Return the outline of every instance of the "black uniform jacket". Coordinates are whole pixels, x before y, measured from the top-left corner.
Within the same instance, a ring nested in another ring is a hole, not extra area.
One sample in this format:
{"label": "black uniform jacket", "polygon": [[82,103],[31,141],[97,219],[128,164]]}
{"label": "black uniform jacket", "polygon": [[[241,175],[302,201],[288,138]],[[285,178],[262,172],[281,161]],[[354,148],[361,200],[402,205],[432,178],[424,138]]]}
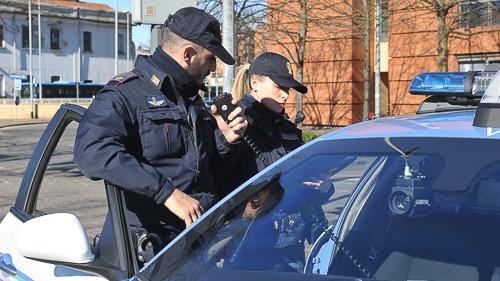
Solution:
{"label": "black uniform jacket", "polygon": [[214,168],[232,164],[231,160],[237,155],[238,146],[227,143],[210,112],[206,108],[198,93],[200,87],[182,67],[159,47],[152,56],[138,56],[133,71],[119,75],[109,82],[97,96],[83,116],[77,132],[74,155],[76,163],[85,175],[93,179],[103,179],[125,190],[125,196],[128,212],[129,224],[138,226],[157,225],[169,225],[179,229],[183,229],[183,222],[173,215],[163,204],[176,187],[189,194],[204,193],[215,193]]}
{"label": "black uniform jacket", "polygon": [[238,160],[234,167],[230,171],[224,172],[228,175],[225,181],[230,183],[226,187],[225,194],[230,192],[270,164],[276,161],[285,155],[303,144],[302,135],[302,131],[294,124],[285,118],[283,114],[273,112],[256,100],[253,96],[247,94],[241,101],[239,105],[243,110],[248,122],[248,126],[245,132],[246,137],[251,143],[244,143],[239,154]]}

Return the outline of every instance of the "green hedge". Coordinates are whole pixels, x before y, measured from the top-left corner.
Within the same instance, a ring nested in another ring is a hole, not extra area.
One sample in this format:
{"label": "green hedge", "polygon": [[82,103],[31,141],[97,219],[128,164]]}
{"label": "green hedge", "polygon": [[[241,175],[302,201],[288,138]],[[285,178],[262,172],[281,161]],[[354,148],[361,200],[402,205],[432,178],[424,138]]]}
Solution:
{"label": "green hedge", "polygon": [[308,142],[320,136],[320,135],[308,130],[303,130],[302,133],[303,140],[304,142]]}

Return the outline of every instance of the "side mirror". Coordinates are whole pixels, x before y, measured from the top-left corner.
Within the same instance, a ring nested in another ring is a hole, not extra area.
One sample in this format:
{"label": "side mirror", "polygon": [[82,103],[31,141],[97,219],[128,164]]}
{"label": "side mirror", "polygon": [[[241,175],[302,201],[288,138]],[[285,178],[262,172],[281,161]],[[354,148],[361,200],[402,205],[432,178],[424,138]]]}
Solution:
{"label": "side mirror", "polygon": [[75,215],[67,213],[56,213],[35,218],[25,222],[20,229],[19,233],[17,246],[21,255],[28,258],[56,262],[62,262],[80,264],[93,262],[95,258],[91,251],[87,236],[80,221]]}
{"label": "side mirror", "polygon": [[296,126],[297,125],[303,122],[305,118],[305,115],[303,111],[299,111],[296,116],[293,122]]}

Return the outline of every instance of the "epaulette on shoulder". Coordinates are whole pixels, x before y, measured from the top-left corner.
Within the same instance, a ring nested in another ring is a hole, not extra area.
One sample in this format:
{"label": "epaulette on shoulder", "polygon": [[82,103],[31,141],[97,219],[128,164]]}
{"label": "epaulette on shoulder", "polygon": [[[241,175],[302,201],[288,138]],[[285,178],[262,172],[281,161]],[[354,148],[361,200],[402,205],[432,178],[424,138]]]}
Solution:
{"label": "epaulette on shoulder", "polygon": [[127,72],[121,73],[112,78],[107,84],[107,85],[118,86],[136,78],[139,76],[138,73],[137,73],[133,71],[131,71]]}

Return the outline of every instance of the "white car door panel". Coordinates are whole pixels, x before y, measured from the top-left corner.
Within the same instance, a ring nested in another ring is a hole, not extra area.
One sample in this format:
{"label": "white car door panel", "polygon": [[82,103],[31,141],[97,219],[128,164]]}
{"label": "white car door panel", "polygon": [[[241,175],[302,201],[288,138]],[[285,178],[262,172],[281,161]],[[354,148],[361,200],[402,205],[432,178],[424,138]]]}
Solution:
{"label": "white car door panel", "polygon": [[[82,175],[72,160],[72,146],[74,142],[75,128],[85,109],[72,105],[63,105],[47,126],[34,151],[23,177],[16,199],[10,211],[0,223],[0,280],[40,280],[44,281],[79,280],[91,281],[122,280],[130,277],[134,274],[133,262],[135,255],[126,247],[130,247],[127,233],[120,218],[122,213],[120,200],[114,189],[105,187],[104,182],[94,182]],[[50,216],[57,213],[74,214],[77,218],[72,231],[64,228],[69,226],[63,223],[63,231],[52,233],[43,228],[58,228],[57,220],[47,224],[40,224],[34,228],[22,227],[26,222]],[[110,229],[106,242],[113,245],[102,245],[98,243],[106,214],[108,213]],[[19,247],[20,236],[28,237],[33,244],[40,246],[37,251],[31,251],[25,247],[22,252]],[[74,190],[87,190],[84,201]],[[73,204],[86,201],[93,202],[92,206]],[[75,248],[70,246],[71,242],[78,241],[80,246]],[[94,222],[89,222],[89,217],[99,218]],[[28,228],[29,235],[20,235]],[[67,256],[64,251],[73,251]],[[64,183],[59,182],[58,177],[62,178]],[[71,234],[70,240],[64,238]],[[85,247],[87,252],[80,252]],[[74,227],[80,225],[80,230]],[[38,237],[32,233],[41,234]],[[56,234],[66,233],[61,236]],[[70,244],[64,245],[64,241]]]}

